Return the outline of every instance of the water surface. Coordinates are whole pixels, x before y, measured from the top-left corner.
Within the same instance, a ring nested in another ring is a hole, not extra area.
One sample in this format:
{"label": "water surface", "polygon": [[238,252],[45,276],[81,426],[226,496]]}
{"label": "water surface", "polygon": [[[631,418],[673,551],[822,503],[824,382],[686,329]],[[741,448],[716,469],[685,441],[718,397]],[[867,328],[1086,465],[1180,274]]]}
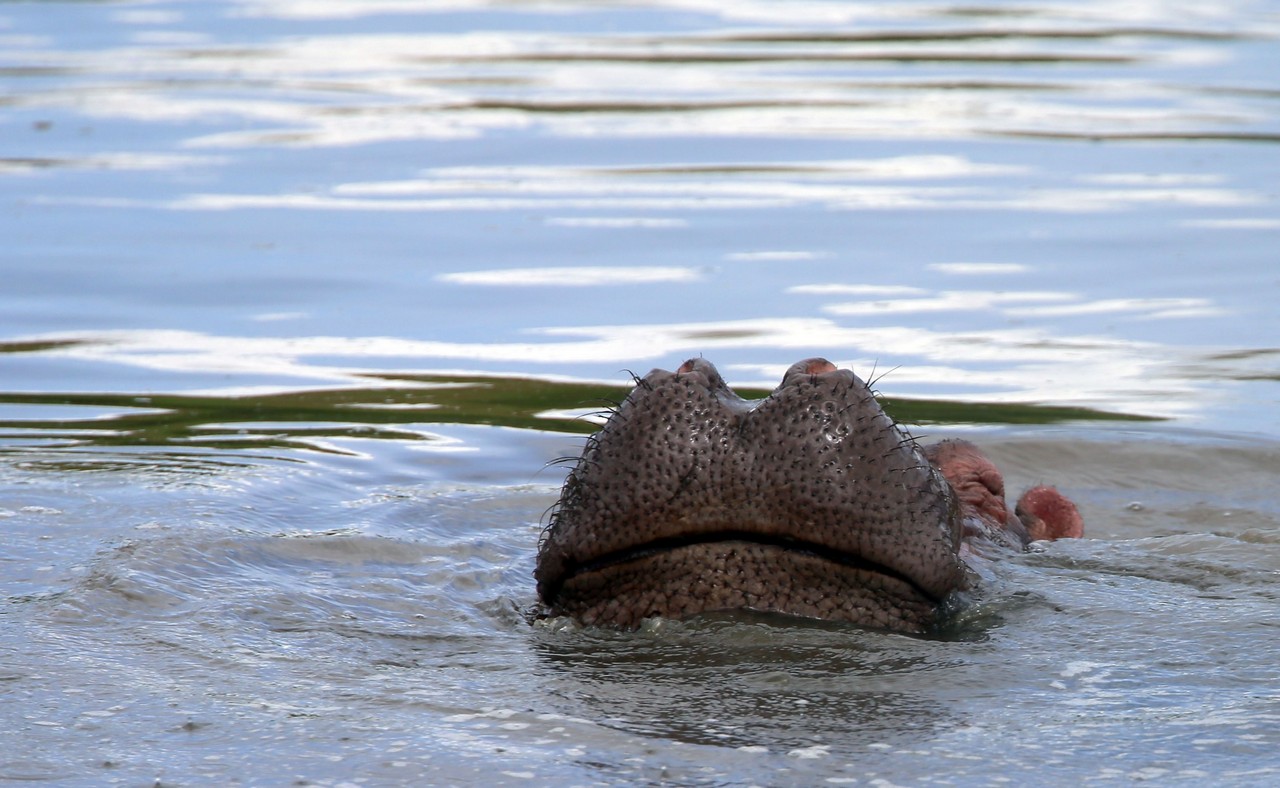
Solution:
{"label": "water surface", "polygon": [[[1280,466],[1280,260],[1280,54],[1276,3],[811,3],[222,2],[0,3],[0,582],[5,598],[0,636],[0,777],[72,784],[970,784],[997,781],[1270,785],[1279,773],[1276,623],[1280,512],[1271,494]],[[614,634],[536,620],[531,574],[538,535],[564,473],[549,461],[574,453],[630,377],[704,353],[740,388],[762,394],[795,359],[820,354],[877,381],[891,412],[927,439],[961,434],[988,447],[1016,489],[1054,482],[1081,504],[1090,537],[1000,561],[986,597],[943,638],[920,639],[763,617],[723,616]]]}

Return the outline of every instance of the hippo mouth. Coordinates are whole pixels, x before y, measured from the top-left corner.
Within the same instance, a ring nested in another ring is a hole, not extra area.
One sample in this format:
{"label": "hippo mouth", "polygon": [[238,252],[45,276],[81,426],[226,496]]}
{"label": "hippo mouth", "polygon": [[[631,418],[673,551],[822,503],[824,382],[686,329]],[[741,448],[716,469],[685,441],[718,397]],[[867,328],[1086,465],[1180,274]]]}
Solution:
{"label": "hippo mouth", "polygon": [[584,562],[567,571],[556,583],[548,584],[545,590],[549,597],[554,598],[564,586],[580,576],[607,572],[614,566],[638,562],[642,563],[663,554],[680,552],[688,548],[713,548],[718,545],[752,545],[769,550],[809,557],[857,572],[878,575],[912,589],[922,598],[939,604],[942,600],[920,586],[908,575],[892,567],[834,547],[793,537],[736,530],[726,530],[717,532],[668,537],[643,544],[619,549]]}
{"label": "hippo mouth", "polygon": [[741,531],[723,531],[658,540],[602,555],[574,567],[542,589],[545,600],[584,623],[633,628],[646,618],[686,618],[711,611],[745,609],[831,620],[842,620],[885,629],[928,629],[942,600],[896,569],[817,542]]}
{"label": "hippo mouth", "polygon": [[885,629],[904,629],[902,621],[916,622],[910,629],[929,630],[942,599],[917,584],[911,577],[892,567],[817,542],[734,530],[667,538],[604,554],[574,567],[542,589],[545,600],[584,623],[631,627],[648,618],[680,619],[707,612],[742,609],[849,622]]}
{"label": "hippo mouth", "polygon": [[593,437],[565,484],[540,548],[536,574],[540,596],[552,614],[569,615],[585,623],[630,627],[649,617],[681,618],[714,610],[751,609],[850,622],[899,631],[927,631],[943,599],[969,581],[958,553],[960,535],[952,490],[909,439],[883,412],[863,381],[819,358],[794,365],[770,398],[752,402],[738,398],[709,363],[695,358],[674,373],[656,370],[643,378],[598,435]]}

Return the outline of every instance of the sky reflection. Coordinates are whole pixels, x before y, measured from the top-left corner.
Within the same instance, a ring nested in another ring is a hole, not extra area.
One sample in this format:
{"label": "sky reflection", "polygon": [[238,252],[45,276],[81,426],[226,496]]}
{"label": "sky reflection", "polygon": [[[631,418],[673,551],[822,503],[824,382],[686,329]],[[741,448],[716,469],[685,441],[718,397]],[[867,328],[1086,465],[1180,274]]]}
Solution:
{"label": "sky reflection", "polygon": [[[998,316],[1021,318],[1040,317],[1122,314],[1131,319],[1150,320],[1217,316],[1224,311],[1205,298],[1111,298],[1088,301],[1071,292],[1011,291],[944,291],[928,296],[921,291],[908,298],[874,298],[870,300],[827,304],[822,307],[823,312],[840,316],[869,315],[904,315],[934,312],[988,312]],[[820,285],[817,290],[793,289],[793,292],[823,292]]]}
{"label": "sky reflection", "polygon": [[696,281],[702,277],[697,269],[689,268],[653,266],[647,267],[600,267],[582,266],[576,267],[483,270],[441,274],[436,278],[441,282],[468,285],[530,287],[554,286],[563,287],[588,287],[613,285],[690,282]]}
{"label": "sky reflection", "polygon": [[[504,168],[441,169],[414,180],[339,184],[327,194],[188,194],[160,204],[176,210],[229,210],[263,208],[357,211],[595,210],[704,212],[709,210],[808,207],[832,210],[945,209],[995,209],[1068,213],[1117,211],[1152,204],[1237,208],[1266,204],[1266,195],[1224,185],[1216,187],[1197,185],[1179,187],[1163,181],[1151,185],[1141,177],[1118,177],[1110,188],[1101,188],[1089,177],[1067,176],[1068,184],[1045,188],[1040,172],[947,158],[947,164],[921,184],[924,171],[893,156],[884,167],[866,166],[874,174],[864,181],[847,162],[804,162],[792,176],[780,171],[765,177],[748,167],[731,168],[712,177],[670,166],[641,170],[618,169],[596,172],[570,167],[522,167],[518,173]],[[883,185],[895,175],[911,184]],[[1012,273],[1005,263],[992,273]]]}
{"label": "sky reflection", "polygon": [[[773,353],[780,349],[804,353],[815,346],[840,350],[832,359],[866,377],[885,366],[880,360],[886,347],[900,363],[884,385],[897,396],[928,395],[940,380],[947,381],[949,397],[963,401],[1038,402],[1096,407],[1149,416],[1184,416],[1205,392],[1172,374],[1179,355],[1157,345],[1098,336],[1056,336],[1037,328],[1010,328],[960,333],[905,326],[849,327],[824,318],[779,318],[689,323],[546,327],[528,330],[528,343],[469,343],[374,337],[224,337],[177,331],[110,331],[58,351],[61,358],[191,374],[194,393],[227,394],[263,393],[317,385],[374,386],[365,375],[394,369],[471,370],[481,363],[509,364],[514,368],[533,363],[554,371],[580,364],[614,365],[619,359],[673,366],[682,358],[758,348]],[[736,384],[772,388],[787,364],[723,363],[722,370]],[[280,384],[249,385],[240,381],[208,388],[208,377],[263,376]]]}
{"label": "sky reflection", "polygon": [[0,13],[5,142],[0,177],[13,225],[0,302],[0,337],[73,339],[56,350],[5,353],[6,379],[51,389],[98,384],[182,389],[354,384],[352,376],[380,368],[595,378],[705,352],[738,382],[772,385],[791,356],[825,353],[860,370],[891,362],[893,393],[1084,404],[1158,415],[1189,412],[1224,393],[1201,373],[1209,367],[1231,380],[1275,378],[1271,354],[1236,370],[1229,354],[1274,345],[1275,146],[1280,140],[1280,98],[1274,79],[1280,19],[1251,3],[1000,3],[981,8],[945,4],[672,0],[627,5],[572,2],[236,0],[206,4],[7,4]]}
{"label": "sky reflection", "polygon": [[[1240,39],[1280,35],[1280,22],[1261,14],[1237,30],[1238,11],[1152,4],[1039,5],[1016,23],[1001,15],[948,14],[933,6],[830,3],[708,3],[683,0],[653,4],[641,33],[618,34],[603,11],[590,15],[580,4],[308,2],[248,2],[231,6],[228,18],[312,20],[306,31],[228,44],[192,31],[188,13],[174,9],[115,9],[112,19],[129,27],[132,46],[65,51],[51,38],[12,36],[0,66],[68,69],[94,76],[94,82],[43,80],[14,96],[19,107],[61,107],[91,118],[152,122],[203,121],[183,131],[182,147],[202,149],[355,146],[387,141],[464,139],[528,129],[556,138],[615,138],[738,135],[941,139],[977,135],[1055,134],[1087,139],[1117,135],[1273,135],[1271,102],[1248,85],[1179,85],[1164,76],[1172,70],[1212,68],[1233,57],[1228,45]],[[576,13],[584,30],[472,30],[370,33],[339,28],[350,19],[402,14],[423,18],[418,27],[484,11],[523,20]],[[683,17],[661,17],[662,7],[694,15],[688,29],[664,29]],[[780,25],[784,28],[716,29],[717,19],[729,24]]]}

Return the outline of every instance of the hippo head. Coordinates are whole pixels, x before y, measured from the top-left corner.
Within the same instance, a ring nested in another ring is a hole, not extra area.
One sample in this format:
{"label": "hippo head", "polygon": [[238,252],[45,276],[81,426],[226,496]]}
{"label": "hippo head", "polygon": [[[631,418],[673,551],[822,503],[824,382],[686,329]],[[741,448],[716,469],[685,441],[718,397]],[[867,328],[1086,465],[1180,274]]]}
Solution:
{"label": "hippo head", "polygon": [[710,362],[693,358],[673,373],[656,369],[641,380],[585,450],[568,477],[541,544],[535,573],[540,597],[552,615],[567,615],[584,623],[631,627],[648,617],[681,618],[711,610],[750,609],[849,622],[896,631],[919,632],[932,628],[947,596],[971,586],[972,574],[960,558],[965,518],[960,497],[912,439],[885,414],[864,381],[820,358],[794,364],[768,398],[749,402],[733,393]]}

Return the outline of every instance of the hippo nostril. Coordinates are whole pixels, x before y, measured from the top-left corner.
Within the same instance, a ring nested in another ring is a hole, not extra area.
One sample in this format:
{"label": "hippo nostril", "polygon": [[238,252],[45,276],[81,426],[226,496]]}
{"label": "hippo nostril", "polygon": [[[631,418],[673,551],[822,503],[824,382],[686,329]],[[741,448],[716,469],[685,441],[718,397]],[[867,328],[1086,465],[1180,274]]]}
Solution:
{"label": "hippo nostril", "polygon": [[815,357],[800,361],[790,366],[784,375],[781,386],[785,386],[804,377],[826,374],[832,372],[837,371],[837,367],[825,358]]}
{"label": "hippo nostril", "polygon": [[699,357],[688,359],[679,366],[674,374],[678,376],[685,375],[691,376],[688,385],[696,385],[700,388],[704,388],[716,391],[727,390],[727,387],[715,366],[703,358]]}
{"label": "hippo nostril", "polygon": [[714,364],[701,357],[695,357],[687,360],[678,367],[676,374],[684,374],[694,372],[698,372],[703,374],[710,378],[714,377],[718,378],[719,374]]}
{"label": "hippo nostril", "polygon": [[805,364],[804,371],[809,374],[822,374],[836,370],[836,366],[824,358],[813,358],[800,363]]}

